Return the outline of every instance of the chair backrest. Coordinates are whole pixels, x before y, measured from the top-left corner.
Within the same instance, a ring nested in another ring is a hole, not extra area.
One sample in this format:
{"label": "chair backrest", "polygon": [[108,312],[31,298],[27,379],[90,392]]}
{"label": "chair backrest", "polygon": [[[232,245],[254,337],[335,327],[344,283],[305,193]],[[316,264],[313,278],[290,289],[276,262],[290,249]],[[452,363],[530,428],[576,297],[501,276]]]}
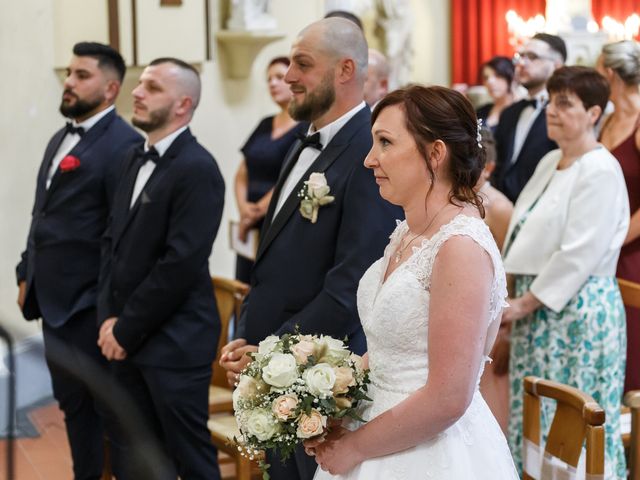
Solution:
{"label": "chair backrest", "polygon": [[[585,439],[586,441],[586,473],[590,475],[604,475],[604,453],[605,437],[604,432],[605,412],[592,397],[575,388],[556,382],[528,375],[524,380],[524,402],[523,435],[525,447],[523,480],[534,479],[551,478],[547,473],[553,464],[559,465],[563,463],[573,468],[577,468]],[[543,454],[535,449],[540,446],[540,396],[552,399],[557,402],[556,411],[547,438]]]}
{"label": "chair backrest", "polygon": [[213,367],[212,385],[228,388],[225,372],[218,364],[220,356],[221,348],[227,343],[229,334],[229,328],[231,321],[238,318],[243,300],[249,290],[249,286],[241,281],[214,276],[212,279],[212,283],[217,304],[217,307],[221,322],[221,331],[216,356]]}
{"label": "chair backrest", "polygon": [[618,283],[624,305],[628,307],[640,308],[640,284],[631,281],[618,278]]}
{"label": "chair backrest", "polygon": [[640,395],[640,390],[636,390],[634,391],[630,391],[625,394],[624,403],[630,409],[631,419],[631,424],[629,448],[629,462],[628,466],[629,470],[629,480],[640,480]]}

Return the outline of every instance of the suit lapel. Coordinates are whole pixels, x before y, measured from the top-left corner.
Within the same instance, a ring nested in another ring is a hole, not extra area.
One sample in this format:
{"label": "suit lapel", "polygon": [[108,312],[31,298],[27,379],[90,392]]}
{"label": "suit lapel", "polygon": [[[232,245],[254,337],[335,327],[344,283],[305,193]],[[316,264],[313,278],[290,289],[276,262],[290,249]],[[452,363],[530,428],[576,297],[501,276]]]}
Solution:
{"label": "suit lapel", "polygon": [[295,164],[295,161],[298,156],[298,150],[302,142],[301,140],[296,140],[290,149],[286,157],[281,170],[280,171],[278,179],[274,187],[274,191],[272,197],[277,201],[271,201],[269,205],[261,231],[261,237],[265,234],[271,224],[276,205],[282,189],[287,178],[292,169]]}
{"label": "suit lapel", "polygon": [[[340,130],[302,176],[274,218],[273,213],[278,200],[275,189],[268,211],[268,222],[266,221],[261,233],[261,237],[256,258],[256,263],[260,259],[263,253],[283,228],[299,205],[298,193],[312,172],[324,173],[348,146],[350,138],[364,120],[369,108],[365,106]],[[276,187],[278,195],[294,164],[290,155],[282,171]],[[297,149],[291,151],[296,153]]]}
{"label": "suit lapel", "polygon": [[171,164],[179,154],[183,146],[194,139],[188,128],[174,140],[163,156],[158,159],[156,166],[148,180],[136,200],[133,206],[130,207],[131,198],[137,177],[138,173],[137,162],[134,154],[129,171],[119,188],[117,209],[114,219],[117,223],[114,233],[113,242],[115,247],[138,212],[143,198],[149,199],[153,197],[155,188],[160,182],[167,172]]}
{"label": "suit lapel", "polygon": [[[103,135],[105,131],[116,117],[116,113],[114,109],[101,119],[91,128],[85,133],[81,139],[72,149],[68,154],[77,157],[80,161],[80,168],[82,168],[84,162],[89,162],[90,158],[83,155],[91,145],[92,145]],[[60,183],[62,173],[58,167],[53,176],[48,190],[46,190],[44,203],[45,205]],[[54,153],[57,153],[60,143]],[[63,134],[60,142],[62,142]],[[46,173],[45,175],[45,183],[46,181]]]}
{"label": "suit lapel", "polygon": [[[541,135],[547,136],[546,127],[546,105],[536,117],[531,126],[524,140],[515,162],[509,164],[509,171],[517,165],[520,158],[527,149],[528,144],[532,141],[539,141]],[[513,135],[511,139],[509,161],[512,157],[515,144],[515,135],[519,118],[522,111],[526,105],[523,105],[523,107],[519,109],[519,112],[516,118],[516,127],[513,131]]]}
{"label": "suit lapel", "polygon": [[63,128],[57,132],[52,139],[45,153],[37,179],[37,201],[38,205],[43,204],[47,196],[46,182],[48,173],[54,156],[55,156],[66,134],[66,130]]}

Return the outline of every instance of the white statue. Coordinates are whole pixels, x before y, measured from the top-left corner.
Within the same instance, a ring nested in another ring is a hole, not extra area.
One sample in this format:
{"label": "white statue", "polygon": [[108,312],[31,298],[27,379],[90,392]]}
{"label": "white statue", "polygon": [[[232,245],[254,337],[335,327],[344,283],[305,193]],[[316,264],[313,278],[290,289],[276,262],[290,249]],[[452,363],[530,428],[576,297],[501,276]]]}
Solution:
{"label": "white statue", "polygon": [[227,29],[232,30],[274,30],[277,26],[276,19],[268,13],[269,5],[269,0],[232,0],[231,5],[231,14],[227,24]]}
{"label": "white statue", "polygon": [[377,8],[379,13],[378,24],[384,32],[385,52],[390,64],[389,91],[404,86],[409,82],[410,74],[412,70],[413,54],[412,38],[413,20],[411,13],[410,0],[377,0]]}

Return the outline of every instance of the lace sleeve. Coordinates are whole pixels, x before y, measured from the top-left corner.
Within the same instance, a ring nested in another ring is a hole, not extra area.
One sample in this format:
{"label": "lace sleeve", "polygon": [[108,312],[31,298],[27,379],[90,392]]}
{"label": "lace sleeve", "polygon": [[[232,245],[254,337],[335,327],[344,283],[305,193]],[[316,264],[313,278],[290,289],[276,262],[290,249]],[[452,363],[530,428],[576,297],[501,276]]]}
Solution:
{"label": "lace sleeve", "polygon": [[487,226],[482,220],[464,215],[459,215],[449,223],[445,225],[430,239],[423,240],[421,245],[413,248],[414,254],[408,261],[408,267],[426,290],[429,290],[432,270],[435,259],[442,245],[451,237],[462,235],[470,237],[488,253],[492,261],[494,274],[492,283],[490,308],[490,323],[500,316],[502,310],[506,305],[507,292],[506,285],[506,278],[500,255],[494,240]]}

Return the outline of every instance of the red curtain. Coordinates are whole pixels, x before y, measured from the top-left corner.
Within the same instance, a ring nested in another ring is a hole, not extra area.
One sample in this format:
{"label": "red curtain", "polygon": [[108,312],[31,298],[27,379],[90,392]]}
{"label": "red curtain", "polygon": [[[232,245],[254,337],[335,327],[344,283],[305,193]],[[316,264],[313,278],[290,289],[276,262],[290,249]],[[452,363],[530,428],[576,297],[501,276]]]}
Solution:
{"label": "red curtain", "polygon": [[502,55],[511,56],[514,52],[509,42],[507,23],[505,17],[507,10],[514,9],[524,20],[539,14],[545,15],[546,0],[451,0],[451,33],[452,83],[458,83],[477,84],[480,65],[495,55]]}
{"label": "red curtain", "polygon": [[592,14],[595,21],[601,26],[602,18],[605,16],[610,16],[619,22],[624,23],[627,17],[634,13],[640,14],[640,1],[636,0],[592,0]]}
{"label": "red curtain", "polygon": [[[607,16],[611,17],[618,22],[623,24],[628,17],[633,14],[640,14],[640,0],[592,0],[592,15],[594,20],[602,27],[602,21],[603,17]],[[639,39],[640,35],[635,35],[635,40]]]}
{"label": "red curtain", "polygon": [[[514,52],[509,42],[508,31],[505,15],[508,10],[513,9],[525,20],[538,14],[545,14],[546,0],[451,0],[451,33],[452,83],[477,84],[480,65],[495,55],[511,56]],[[640,13],[640,0],[592,0],[592,16],[600,26],[603,16],[607,15],[622,23],[632,13]]]}

